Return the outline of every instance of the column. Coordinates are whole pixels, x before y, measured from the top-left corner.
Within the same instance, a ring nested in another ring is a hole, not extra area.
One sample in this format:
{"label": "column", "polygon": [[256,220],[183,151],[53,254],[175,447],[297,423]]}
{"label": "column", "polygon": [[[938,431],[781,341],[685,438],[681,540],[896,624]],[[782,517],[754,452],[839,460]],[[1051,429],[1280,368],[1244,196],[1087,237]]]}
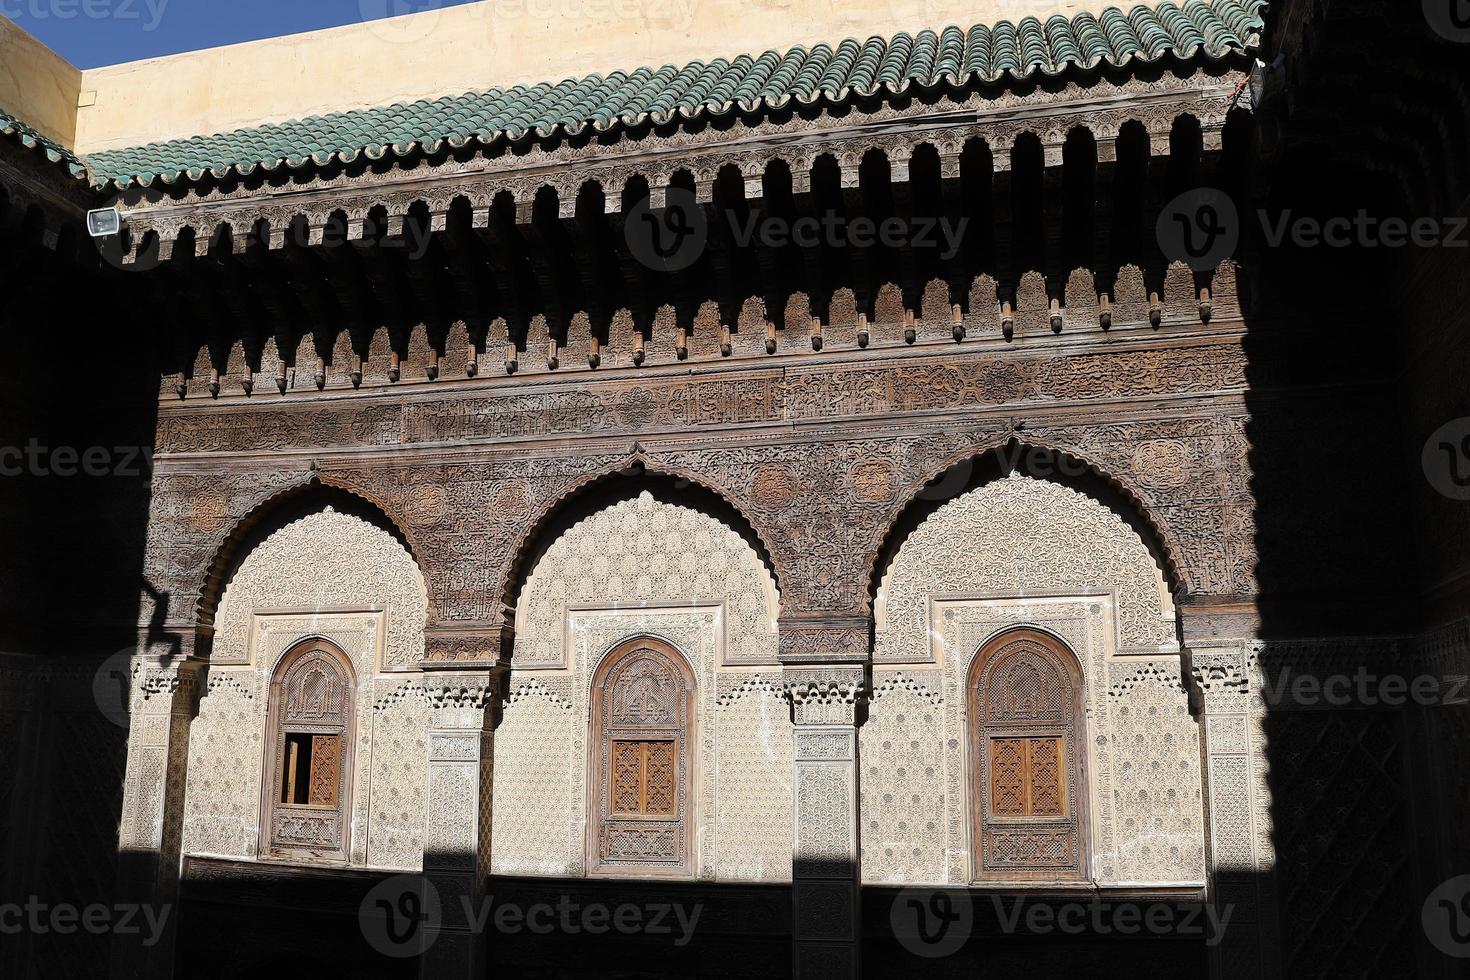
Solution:
{"label": "column", "polygon": [[181,854],[182,828],[190,727],[204,682],[207,662],[193,659],[162,660],[146,656],[133,657],[127,761],[119,839],[117,901],[170,907],[163,938],[150,947],[144,947],[140,936],[113,935],[111,975],[118,980],[169,978],[172,974]]}
{"label": "column", "polygon": [[1209,899],[1218,912],[1228,907],[1232,917],[1219,943],[1210,950],[1210,976],[1221,978],[1273,978],[1279,974],[1279,956],[1276,944],[1276,910],[1269,822],[1270,800],[1264,769],[1261,699],[1245,641],[1217,646],[1194,645],[1191,649],[1191,672],[1202,706],[1206,804],[1209,833],[1207,838]]}
{"label": "column", "polygon": [[428,769],[427,823],[423,857],[423,874],[438,896],[441,917],[438,935],[421,958],[420,975],[428,980],[483,977],[487,971],[485,936],[474,933],[474,914],[479,908],[490,869],[491,815],[493,773],[493,731],[498,704],[498,674],[493,670],[427,672],[424,685],[432,709],[427,743]]}
{"label": "column", "polygon": [[858,977],[859,948],[858,787],[857,730],[865,687],[869,628],[866,621],[835,624],[794,623],[782,620],[783,680],[793,708],[795,750],[793,868],[793,922],[794,974],[797,980],[845,979]]}

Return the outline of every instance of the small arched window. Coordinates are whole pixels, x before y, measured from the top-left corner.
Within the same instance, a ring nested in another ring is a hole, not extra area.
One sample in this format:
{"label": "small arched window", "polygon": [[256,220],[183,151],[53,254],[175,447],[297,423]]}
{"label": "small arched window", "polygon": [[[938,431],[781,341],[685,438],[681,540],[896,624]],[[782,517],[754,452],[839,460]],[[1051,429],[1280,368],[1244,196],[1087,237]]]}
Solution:
{"label": "small arched window", "polygon": [[980,650],[970,672],[968,698],[973,766],[972,841],[974,876],[980,882],[1086,880],[1087,860],[1087,803],[1083,749],[1082,680],[1076,656],[1057,639],[1039,631],[1019,628],[997,637]]}
{"label": "small arched window", "polygon": [[300,643],[282,658],[272,679],[268,711],[267,766],[262,809],[262,850],[266,856],[346,861],[349,851],[353,728],[354,679],[349,660],[340,649],[326,640],[314,639]]}
{"label": "small arched window", "polygon": [[691,754],[694,707],[694,678],[685,658],[668,643],[642,637],[619,646],[604,659],[595,674],[591,694],[592,773],[589,830],[590,867],[593,873],[692,874],[691,791]]}

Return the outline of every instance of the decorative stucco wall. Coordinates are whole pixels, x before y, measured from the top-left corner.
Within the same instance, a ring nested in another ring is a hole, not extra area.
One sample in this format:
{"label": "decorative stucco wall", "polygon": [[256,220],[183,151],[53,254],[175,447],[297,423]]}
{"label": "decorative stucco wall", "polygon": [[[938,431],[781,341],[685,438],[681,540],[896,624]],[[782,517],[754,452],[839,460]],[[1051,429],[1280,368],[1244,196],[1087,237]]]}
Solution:
{"label": "decorative stucco wall", "polygon": [[1086,773],[1090,796],[1090,875],[1103,884],[1194,884],[1204,882],[1204,826],[1199,734],[1171,636],[1173,612],[1161,573],[1141,538],[1109,509],[1080,492],[1043,480],[1018,475],[978,487],[941,506],[904,541],[883,577],[878,598],[874,688],[868,720],[860,731],[862,786],[862,875],[869,882],[961,883],[971,880],[967,680],[973,658],[989,638],[1018,625],[1036,626],[1058,635],[1079,656],[1085,680]]}
{"label": "decorative stucco wall", "polygon": [[568,528],[544,552],[529,575],[518,604],[516,644],[507,705],[495,737],[495,781],[492,860],[495,873],[562,876],[584,875],[590,682],[602,657],[627,639],[647,634],[670,642],[688,658],[698,684],[694,783],[697,874],[705,880],[783,880],[791,876],[792,727],[776,664],[778,597],[773,579],[757,552],[741,535],[714,516],[643,493],[612,504]]}
{"label": "decorative stucco wall", "polygon": [[912,531],[882,579],[875,607],[876,627],[875,662],[918,663],[936,659],[931,637],[930,598],[959,593],[969,597],[1116,593],[1120,654],[1177,653],[1173,605],[1162,573],[1141,537],[1115,513],[1083,493],[1063,485],[1018,474],[969,491],[944,504]]}
{"label": "decorative stucco wall", "polygon": [[427,598],[424,581],[411,555],[390,533],[360,518],[325,507],[271,533],[243,558],[221,597],[209,682],[190,732],[183,847],[186,853],[237,858],[256,857],[270,676],[282,656],[301,639],[319,635],[337,644],[351,658],[357,687],[351,862],[375,867],[413,869],[421,866],[428,708],[413,668],[422,654]]}

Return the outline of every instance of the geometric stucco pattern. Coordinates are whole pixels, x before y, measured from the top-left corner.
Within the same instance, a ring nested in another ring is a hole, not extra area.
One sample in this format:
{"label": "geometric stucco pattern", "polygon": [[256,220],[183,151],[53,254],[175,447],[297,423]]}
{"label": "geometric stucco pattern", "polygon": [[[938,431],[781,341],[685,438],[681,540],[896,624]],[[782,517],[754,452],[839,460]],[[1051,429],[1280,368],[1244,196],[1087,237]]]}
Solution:
{"label": "geometric stucco pattern", "polygon": [[774,664],[775,611],[779,606],[772,577],[757,552],[737,531],[699,510],[658,500],[646,492],[611,505],[580,521],[546,550],[527,579],[518,607],[515,658],[516,668],[564,666],[561,627],[568,608],[583,604],[633,606],[645,603],[724,601],[728,644],[724,652],[726,664]]}
{"label": "geometric stucco pattern", "polygon": [[920,663],[931,660],[929,598],[953,592],[976,598],[986,595],[1077,594],[1113,590],[1117,593],[1120,653],[1156,653],[1177,651],[1173,607],[1161,572],[1140,537],[1108,508],[1080,492],[1057,483],[1018,474],[977,487],[942,505],[909,535],[883,577],[876,608],[878,630],[874,661]]}
{"label": "geometric stucco pattern", "polygon": [[[1163,619],[1166,597],[1156,563],[1135,533],[1095,501],[1067,488],[1025,476],[991,482],[942,507],[904,541],[885,577],[876,649],[909,662],[901,668],[874,667],[872,708],[860,732],[863,778],[863,878],[869,882],[960,883],[971,879],[966,686],[972,658],[992,635],[1018,625],[1041,627],[1061,637],[1078,655],[1083,671],[1092,863],[1088,875],[1101,884],[1200,884],[1206,875],[1199,723],[1191,716],[1178,656],[1162,653],[1173,645]],[[1023,532],[1009,544],[997,543],[1006,528],[1032,528],[1028,513],[1068,531],[1066,544],[1048,535],[1045,554],[1029,549]],[[1132,603],[1137,649],[1153,655],[1119,656],[1120,605]],[[902,602],[894,602],[896,582],[904,586]],[[923,649],[913,650],[914,631]]]}
{"label": "geometric stucco pattern", "polygon": [[700,511],[655,499],[646,492],[604,508],[564,530],[539,558],[520,597],[512,670],[504,716],[496,730],[493,869],[498,874],[579,875],[585,872],[586,770],[590,683],[602,657],[629,638],[652,635],[673,644],[688,660],[697,680],[693,789],[699,878],[726,880],[790,880],[792,727],[777,669],[726,668],[732,658],[748,664],[775,663],[777,600],[773,580],[753,548],[732,528]]}
{"label": "geometric stucco pattern", "polygon": [[313,610],[380,608],[388,610],[383,669],[414,669],[422,657],[424,624],[427,600],[423,578],[411,555],[390,535],[361,518],[326,507],[276,530],[246,555],[226,586],[215,618],[216,632],[210,661],[215,664],[241,664],[249,662],[247,646],[251,613],[274,609]]}
{"label": "geometric stucco pattern", "polygon": [[320,635],[340,646],[350,659],[357,683],[351,863],[414,870],[421,865],[425,802],[425,747],[428,705],[411,674],[381,673],[384,667],[415,668],[422,655],[426,602],[422,577],[408,552],[389,533],[355,516],[324,508],[276,530],[243,557],[221,600],[209,682],[189,735],[189,778],[185,796],[184,853],[245,859],[257,856],[259,809],[271,674],[282,656],[300,639]]}

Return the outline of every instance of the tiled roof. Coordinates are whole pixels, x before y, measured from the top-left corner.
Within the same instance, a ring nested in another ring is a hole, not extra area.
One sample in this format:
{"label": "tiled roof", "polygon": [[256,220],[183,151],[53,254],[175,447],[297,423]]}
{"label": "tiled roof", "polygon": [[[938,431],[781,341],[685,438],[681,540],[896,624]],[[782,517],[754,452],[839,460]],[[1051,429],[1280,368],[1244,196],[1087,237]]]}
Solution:
{"label": "tiled roof", "polygon": [[86,167],[71,151],[36,131],[22,121],[8,114],[4,109],[0,107],[0,137],[16,140],[25,147],[44,154],[50,162],[62,165],[70,176],[77,177],[86,173]]}
{"label": "tiled roof", "polygon": [[372,159],[528,136],[578,133],[651,120],[655,123],[780,106],[794,99],[803,104],[840,103],[854,96],[904,92],[910,85],[930,87],[1058,75],[1069,69],[1154,61],[1164,57],[1220,59],[1257,45],[1267,0],[1188,0],[1182,7],[1170,2],[1101,12],[999,23],[841,42],[690,64],[582,77],[553,84],[522,85],[366,110],[358,110],[88,155],[87,162],[99,182],[149,184],[274,170],[353,161],[363,154]]}

